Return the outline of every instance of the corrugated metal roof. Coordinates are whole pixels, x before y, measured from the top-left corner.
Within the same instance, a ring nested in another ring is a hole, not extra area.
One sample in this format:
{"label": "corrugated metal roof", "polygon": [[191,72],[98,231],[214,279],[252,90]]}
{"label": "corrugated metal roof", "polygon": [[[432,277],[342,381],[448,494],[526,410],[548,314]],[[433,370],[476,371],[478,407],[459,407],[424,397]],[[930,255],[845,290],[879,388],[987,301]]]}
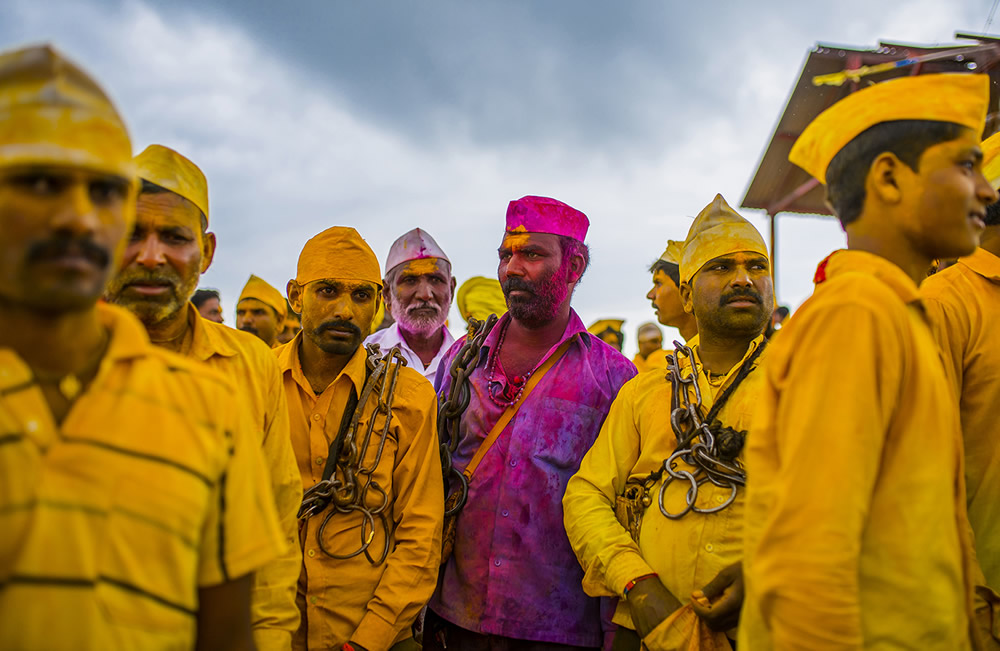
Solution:
{"label": "corrugated metal roof", "polygon": [[[741,207],[765,210],[770,215],[784,212],[825,215],[833,215],[824,203],[825,190],[805,172],[788,161],[788,154],[795,141],[807,125],[822,111],[851,92],[870,84],[905,75],[945,72],[985,72],[992,77],[991,106],[995,110],[1000,102],[1000,40],[990,37],[958,34],[955,37],[975,39],[974,43],[942,46],[924,46],[881,42],[877,49],[859,50],[839,46],[818,44],[809,54],[742,201]],[[815,86],[811,80],[817,76],[949,50],[966,50],[954,58],[924,62],[864,77],[858,82],[848,82],[840,86]],[[998,114],[993,112],[988,120],[986,134],[997,131]]]}

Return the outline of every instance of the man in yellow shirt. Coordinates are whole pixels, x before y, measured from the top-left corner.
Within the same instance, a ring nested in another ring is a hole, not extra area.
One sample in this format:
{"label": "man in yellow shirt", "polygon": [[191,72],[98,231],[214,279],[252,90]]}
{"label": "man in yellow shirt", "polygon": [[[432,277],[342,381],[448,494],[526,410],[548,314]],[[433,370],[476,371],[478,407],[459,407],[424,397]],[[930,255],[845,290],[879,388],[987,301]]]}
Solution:
{"label": "man in yellow shirt", "polygon": [[370,332],[380,299],[382,278],[374,252],[353,228],[333,227],[308,240],[299,257],[296,278],[288,282],[287,291],[292,309],[301,315],[302,329],[291,342],[276,349],[290,412],[292,441],[305,492],[300,533],[305,555],[297,594],[303,622],[293,641],[293,649],[379,651],[412,645],[410,627],[435,588],[440,559],[444,501],[436,422],[436,398],[432,387],[417,370],[399,365],[400,353],[394,349],[382,356],[370,355],[361,343]]}
{"label": "man in yellow shirt", "polygon": [[231,381],[209,368],[151,345],[141,325],[127,311],[97,302],[121,256],[134,216],[137,183],[128,133],[110,100],[87,74],[47,45],[0,54],[0,325],[0,648],[25,650],[98,649],[251,649],[250,576],[282,551],[273,504],[249,422],[242,418]]}
{"label": "man in yellow shirt", "polygon": [[934,258],[961,257],[976,250],[987,208],[998,196],[982,175],[980,142],[989,100],[989,78],[985,75],[940,74],[901,78],[879,83],[847,96],[814,119],[793,147],[789,159],[826,184],[828,199],[848,235],[848,250],[834,252],[817,268],[815,291],[773,341],[762,369],[764,384],[746,448],[748,487],[745,524],[744,572],[746,593],[738,640],[741,649],[967,649],[986,642],[974,627],[973,588],[980,574],[969,537],[962,469],[962,444],[957,405],[947,381],[917,288]]}
{"label": "man in yellow shirt", "polygon": [[680,298],[679,290],[680,282],[679,265],[683,255],[683,243],[668,239],[668,245],[659,259],[652,264],[649,270],[652,275],[652,287],[646,296],[652,303],[658,322],[664,326],[676,328],[685,341],[690,341],[697,333],[697,325],[694,315],[686,311]]}
{"label": "man in yellow shirt", "polygon": [[636,355],[633,359],[633,363],[639,373],[654,368],[666,368],[666,351],[662,348],[663,338],[662,333],[655,323],[648,322],[641,324],[637,330],[637,342],[638,350]]}
{"label": "man in yellow shirt", "polygon": [[236,315],[236,327],[257,337],[269,347],[278,346],[278,336],[284,329],[287,306],[285,297],[276,289],[258,276],[251,275],[243,289],[237,304]]}
{"label": "man in yellow shirt", "polygon": [[[936,338],[943,350],[945,361],[960,398],[960,411],[965,449],[965,471],[968,514],[975,536],[977,555],[990,588],[1000,591],[1000,482],[1000,347],[995,328],[1000,322],[1000,203],[988,206],[979,248],[971,255],[925,280],[921,287],[921,295]],[[994,135],[983,143],[985,175],[994,188],[1000,187],[1000,135]]]}
{"label": "man in yellow shirt", "polygon": [[[251,416],[256,432],[255,437],[269,471],[270,483],[286,544],[285,553],[254,575],[252,604],[254,638],[260,650],[288,650],[299,621],[294,592],[302,558],[297,543],[297,512],[301,497],[300,481],[291,446],[287,413],[278,367],[269,349],[253,336],[201,318],[189,299],[203,272],[211,265],[216,243],[215,235],[207,231],[209,214],[207,181],[199,168],[176,151],[159,145],[151,145],[134,160],[142,184],[137,203],[137,217],[125,250],[121,271],[112,280],[107,291],[108,301],[122,305],[140,318],[154,344],[210,365],[231,379],[238,388],[244,410]],[[231,506],[240,508],[242,500]]]}
{"label": "man in yellow shirt", "polygon": [[[714,637],[717,644],[727,644],[721,632],[735,627],[742,596],[739,565],[742,554],[743,473],[741,469],[742,447],[760,387],[760,372],[756,372],[773,303],[773,289],[766,246],[759,232],[718,197],[698,215],[691,227],[679,267],[680,293],[684,308],[696,318],[698,333],[686,347],[671,352],[671,365],[676,359],[678,378],[669,379],[675,372],[641,374],[622,386],[596,441],[569,482],[563,501],[565,529],[584,571],[583,587],[590,596],[622,596],[614,621],[620,625],[615,648],[639,648],[640,637],[650,650],[688,648],[691,638]],[[704,430],[687,418],[672,428],[672,409],[690,408],[706,426]],[[632,499],[631,514],[623,523],[616,516],[616,500]],[[684,607],[699,590],[712,605]],[[718,461],[707,463],[705,453]]]}

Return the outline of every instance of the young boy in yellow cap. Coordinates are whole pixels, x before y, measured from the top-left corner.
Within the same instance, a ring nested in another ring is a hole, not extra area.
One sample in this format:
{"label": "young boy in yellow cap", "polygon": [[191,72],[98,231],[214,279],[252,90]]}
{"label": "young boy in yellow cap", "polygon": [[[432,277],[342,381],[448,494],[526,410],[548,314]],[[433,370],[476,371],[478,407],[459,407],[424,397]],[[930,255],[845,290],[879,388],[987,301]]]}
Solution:
{"label": "young boy in yellow cap", "polygon": [[208,184],[204,175],[194,163],[174,150],[154,143],[145,149],[134,161],[142,185],[138,196],[136,221],[124,252],[122,267],[107,289],[107,298],[138,316],[154,344],[208,364],[235,382],[242,409],[250,415],[255,427],[254,439],[263,454],[286,546],[284,553],[254,574],[252,597],[252,624],[256,645],[262,649],[288,649],[299,620],[294,594],[302,555],[297,544],[297,512],[302,492],[289,436],[288,414],[277,364],[272,353],[253,336],[201,318],[189,299],[203,272],[209,269],[217,241],[209,226]]}
{"label": "young boy in yellow cap", "polygon": [[697,333],[697,324],[694,315],[684,310],[679,291],[680,282],[679,265],[683,255],[683,242],[668,240],[667,247],[658,259],[648,268],[652,276],[652,287],[645,297],[651,301],[658,322],[665,326],[675,328],[685,341],[690,341]]}
{"label": "young boy in yellow cap", "polygon": [[243,415],[233,382],[208,367],[151,345],[143,326],[127,311],[97,301],[117,268],[133,224],[137,183],[129,136],[117,111],[93,79],[50,47],[42,45],[0,55],[0,648],[25,650],[114,649],[244,649],[253,646],[250,627],[251,576],[283,550],[275,511],[252,425]]}
{"label": "young boy in yellow cap", "polygon": [[741,649],[843,649],[850,648],[967,649],[982,642],[974,628],[973,588],[979,574],[968,535],[958,411],[917,290],[933,259],[969,255],[980,240],[986,209],[998,196],[982,175],[980,142],[989,98],[988,76],[942,74],[895,79],[855,92],[825,111],[805,129],[788,158],[827,185],[828,200],[847,233],[849,249],[833,253],[817,268],[815,291],[770,347],[759,406],[747,444],[748,485],[744,566],[746,594],[738,642]]}
{"label": "young boy in yellow cap", "polygon": [[284,328],[287,311],[287,303],[285,298],[280,292],[258,276],[251,275],[244,287],[239,298],[236,310],[236,328],[257,337],[269,347],[278,345],[278,336]]}
{"label": "young boy in yellow cap", "polygon": [[[639,649],[640,641],[655,651],[682,648],[722,649],[729,645],[724,632],[734,628],[741,605],[740,561],[742,554],[743,475],[740,466],[743,443],[762,383],[758,367],[773,303],[773,288],[766,245],[758,231],[718,196],[694,219],[679,264],[680,292],[684,309],[696,318],[699,333],[689,342],[690,348],[671,351],[668,371],[643,373],[623,385],[594,444],[569,482],[563,501],[564,523],[571,544],[585,572],[583,587],[591,596],[618,596],[616,649]],[[689,409],[710,428],[710,433],[695,427],[693,421],[679,421],[677,430],[671,425],[673,409]],[[707,458],[718,459],[735,471],[728,480],[713,473],[722,467]],[[631,500],[630,513],[621,513],[621,495]],[[696,447],[709,456],[691,454]],[[665,474],[664,463],[677,475]]]}
{"label": "young boy in yellow cap", "polygon": [[[972,255],[959,259],[957,263],[928,278],[921,286],[921,296],[960,399],[960,410],[965,450],[967,502],[970,521],[975,535],[977,556],[991,590],[1000,590],[1000,444],[1000,420],[997,410],[1000,405],[1000,340],[996,333],[996,326],[1000,321],[1000,202],[987,207],[984,230],[979,247]],[[1000,134],[995,134],[983,143],[983,172],[994,188],[1000,187]]]}

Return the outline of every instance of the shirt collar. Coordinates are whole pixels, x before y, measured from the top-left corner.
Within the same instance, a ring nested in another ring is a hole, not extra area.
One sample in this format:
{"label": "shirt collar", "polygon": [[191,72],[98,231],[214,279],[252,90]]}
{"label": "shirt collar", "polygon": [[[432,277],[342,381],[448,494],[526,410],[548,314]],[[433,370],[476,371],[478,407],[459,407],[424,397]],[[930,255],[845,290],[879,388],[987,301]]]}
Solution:
{"label": "shirt collar", "polygon": [[[581,332],[589,335],[579,315],[571,308],[570,317],[563,333],[560,338],[545,355],[545,359],[565,341],[575,336],[587,349],[591,349],[592,343],[590,336],[579,336]],[[484,341],[479,355],[482,360],[496,344],[503,330],[512,318],[508,310],[498,321]]]}
{"label": "shirt collar", "polygon": [[[97,304],[98,320],[109,331],[110,337],[107,350],[101,363],[102,367],[112,362],[145,356],[152,347],[144,327],[133,314],[120,307],[101,302]],[[32,376],[30,368],[12,349],[0,348],[0,383],[0,389],[18,385],[31,380]]]}
{"label": "shirt collar", "polygon": [[[399,331],[398,323],[394,323],[383,331],[378,341],[382,353],[386,352],[392,347],[397,346],[414,354],[416,354],[408,344]],[[444,338],[441,346],[435,357],[440,357],[448,350],[455,340],[448,329],[442,324],[441,329]]]}
{"label": "shirt collar", "polygon": [[960,259],[958,263],[963,264],[978,274],[988,279],[995,281],[1000,281],[1000,258],[986,250],[978,247],[975,252],[969,256]]}
{"label": "shirt collar", "polygon": [[[303,372],[299,354],[300,346],[304,332],[300,330],[292,340],[274,350],[276,354],[282,374],[290,373],[292,378],[304,389],[314,393]],[[338,376],[331,384],[335,384],[342,377],[346,374],[352,382],[359,396],[363,390],[366,377],[366,366],[367,352],[365,347],[362,343],[358,348]]]}
{"label": "shirt collar", "polygon": [[832,253],[820,263],[815,278],[816,283],[819,284],[843,274],[852,272],[865,274],[875,277],[897,294],[903,302],[921,304],[917,285],[899,266],[883,257],[865,251],[855,250],[839,250]]}
{"label": "shirt collar", "polygon": [[216,328],[210,326],[208,322],[202,317],[192,303],[187,304],[189,326],[192,328],[192,340],[190,352],[191,356],[201,361],[206,361],[216,355],[224,357],[233,357],[238,353],[220,334]]}

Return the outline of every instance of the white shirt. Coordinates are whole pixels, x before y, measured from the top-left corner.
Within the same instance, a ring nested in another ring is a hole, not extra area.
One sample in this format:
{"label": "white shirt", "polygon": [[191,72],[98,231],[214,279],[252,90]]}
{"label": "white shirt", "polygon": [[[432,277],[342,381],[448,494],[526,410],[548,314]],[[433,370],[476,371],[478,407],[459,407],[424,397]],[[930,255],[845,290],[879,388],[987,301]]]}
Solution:
{"label": "white shirt", "polygon": [[444,336],[442,345],[425,369],[420,358],[409,346],[399,331],[398,324],[395,323],[389,327],[371,334],[364,342],[364,344],[379,344],[383,354],[393,347],[398,348],[407,362],[407,365],[423,375],[433,384],[441,359],[455,341],[453,336],[445,326],[441,326]]}

